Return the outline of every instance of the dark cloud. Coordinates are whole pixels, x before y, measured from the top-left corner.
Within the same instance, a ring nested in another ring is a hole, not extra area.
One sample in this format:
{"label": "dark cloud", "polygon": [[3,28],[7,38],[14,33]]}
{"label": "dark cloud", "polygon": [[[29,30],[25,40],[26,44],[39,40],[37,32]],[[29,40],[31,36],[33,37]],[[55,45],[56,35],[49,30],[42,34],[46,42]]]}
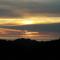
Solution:
{"label": "dark cloud", "polygon": [[[5,28],[10,29],[23,30],[28,30],[40,32],[59,32],[60,34],[60,24],[56,23],[57,24],[41,24],[33,25],[29,25],[17,26],[0,26],[0,28]],[[58,27],[59,27],[59,28],[58,29]]]}
{"label": "dark cloud", "polygon": [[40,14],[44,14],[45,12],[45,15],[52,16],[60,16],[60,1],[58,0],[0,0],[0,17],[20,17],[24,15],[24,13],[28,13],[32,15]]}

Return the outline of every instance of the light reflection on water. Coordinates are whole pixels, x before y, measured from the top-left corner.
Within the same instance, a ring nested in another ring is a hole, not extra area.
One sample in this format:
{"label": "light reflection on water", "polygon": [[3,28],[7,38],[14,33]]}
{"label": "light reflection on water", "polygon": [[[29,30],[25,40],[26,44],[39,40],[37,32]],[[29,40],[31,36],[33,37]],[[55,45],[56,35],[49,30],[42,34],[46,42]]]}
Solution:
{"label": "light reflection on water", "polygon": [[19,38],[23,38],[35,40],[42,41],[40,40],[44,41],[48,40],[46,41],[50,40],[57,39],[60,37],[60,33],[56,33],[48,32],[36,32],[24,30],[17,30],[19,31],[15,30],[3,30],[5,29],[1,30],[0,28],[0,39],[6,39],[11,40]]}

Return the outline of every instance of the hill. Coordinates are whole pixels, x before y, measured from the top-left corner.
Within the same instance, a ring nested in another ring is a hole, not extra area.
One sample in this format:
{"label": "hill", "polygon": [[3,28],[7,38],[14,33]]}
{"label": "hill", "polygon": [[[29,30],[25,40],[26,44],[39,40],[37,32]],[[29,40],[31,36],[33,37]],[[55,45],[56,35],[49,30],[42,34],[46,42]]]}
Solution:
{"label": "hill", "polygon": [[22,48],[26,49],[27,48],[31,49],[36,48],[40,48],[43,47],[41,48],[48,47],[46,48],[52,47],[56,47],[60,46],[60,39],[56,40],[46,41],[38,41],[40,42],[33,40],[28,39],[20,38],[22,39],[17,39],[13,41],[8,41],[1,39],[0,40],[0,48]]}

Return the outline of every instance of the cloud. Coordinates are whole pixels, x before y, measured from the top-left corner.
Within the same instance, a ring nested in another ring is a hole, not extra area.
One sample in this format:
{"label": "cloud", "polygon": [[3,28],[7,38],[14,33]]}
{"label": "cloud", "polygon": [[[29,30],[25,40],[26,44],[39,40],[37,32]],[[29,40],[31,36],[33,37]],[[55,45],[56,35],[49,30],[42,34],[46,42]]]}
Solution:
{"label": "cloud", "polygon": [[50,16],[60,16],[60,1],[58,0],[0,0],[0,17],[21,17],[26,14],[34,15],[39,14],[37,15],[42,14],[45,15],[43,14]]}
{"label": "cloud", "polygon": [[60,28],[57,27],[60,27],[60,24],[36,24],[38,25],[34,24],[36,25],[29,25],[17,26],[0,26],[0,28],[10,29],[23,30],[27,30],[40,32],[56,32],[60,33]]}
{"label": "cloud", "polygon": [[16,36],[21,34],[22,31],[23,33],[23,30],[19,30],[9,29],[0,28],[0,36],[7,36],[5,37],[12,36]]}

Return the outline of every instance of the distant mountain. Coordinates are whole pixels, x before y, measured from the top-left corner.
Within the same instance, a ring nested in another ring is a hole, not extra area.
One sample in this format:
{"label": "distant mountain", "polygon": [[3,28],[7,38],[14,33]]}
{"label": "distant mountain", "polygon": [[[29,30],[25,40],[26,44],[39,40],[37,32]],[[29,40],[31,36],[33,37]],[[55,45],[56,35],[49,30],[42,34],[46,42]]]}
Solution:
{"label": "distant mountain", "polygon": [[23,30],[30,30],[34,31],[38,31],[42,32],[40,31],[44,32],[48,31],[46,32],[60,32],[60,23],[55,23],[53,24],[38,24],[32,25],[28,25],[16,26],[0,26],[0,28],[6,28],[10,29]]}

